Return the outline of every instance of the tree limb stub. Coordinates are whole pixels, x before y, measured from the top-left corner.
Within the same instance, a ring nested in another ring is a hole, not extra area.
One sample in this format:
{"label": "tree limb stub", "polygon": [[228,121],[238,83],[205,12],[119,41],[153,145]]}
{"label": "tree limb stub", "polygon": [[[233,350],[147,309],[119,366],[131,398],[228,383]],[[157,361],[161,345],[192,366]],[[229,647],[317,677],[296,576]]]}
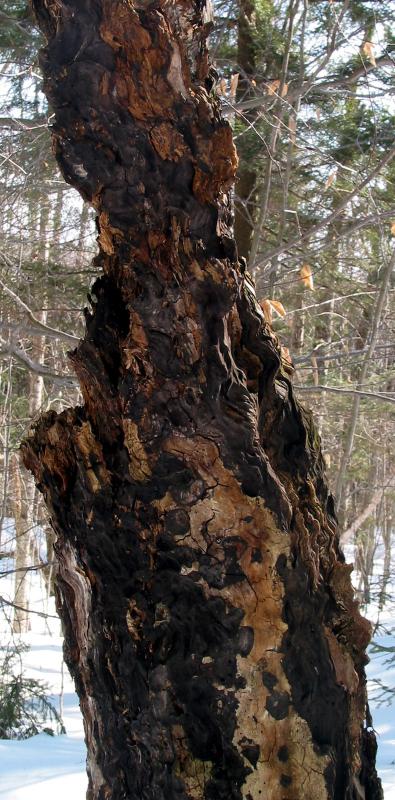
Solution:
{"label": "tree limb stub", "polygon": [[383,797],[374,766],[375,738],[365,726],[366,696],[364,666],[370,626],[360,617],[338,541],[333,505],[324,478],[322,456],[311,419],[295,399],[278,343],[265,322],[251,282],[238,264],[229,199],[237,162],[230,129],[214,97],[205,39],[210,26],[205,5],[189,0],[147,3],[116,0],[34,0],[32,8],[49,41],[42,55],[44,86],[56,117],[52,130],[55,153],[64,176],[97,210],[102,277],[96,281],[85,337],[71,356],[84,396],[84,407],[45,415],[23,446],[23,456],[46,499],[57,535],[58,605],[65,632],[65,654],[81,700],[88,745],[89,800],[262,800],[315,800]]}

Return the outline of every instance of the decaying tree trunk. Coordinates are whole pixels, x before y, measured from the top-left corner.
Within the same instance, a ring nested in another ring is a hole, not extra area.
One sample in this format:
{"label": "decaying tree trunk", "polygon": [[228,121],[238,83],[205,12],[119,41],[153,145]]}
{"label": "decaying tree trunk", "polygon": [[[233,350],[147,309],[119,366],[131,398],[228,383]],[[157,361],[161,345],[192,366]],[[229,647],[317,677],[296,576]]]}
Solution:
{"label": "decaying tree trunk", "polygon": [[84,394],[84,407],[45,415],[23,447],[24,458],[46,499],[57,535],[59,611],[64,625],[66,659],[77,685],[85,722],[90,800],[230,800],[309,800],[382,798],[375,770],[375,739],[366,717],[365,650],[371,630],[359,613],[351,591],[350,572],[339,549],[332,499],[326,487],[322,457],[311,420],[295,400],[278,344],[266,325],[249,279],[240,271],[232,235],[229,194],[237,162],[231,134],[213,97],[205,40],[209,24],[204,6],[196,0],[133,2],[122,0],[33,0],[36,16],[49,41],[42,57],[46,91],[55,114],[52,140],[63,174],[97,210],[102,277],[95,284],[85,338],[71,357]]}

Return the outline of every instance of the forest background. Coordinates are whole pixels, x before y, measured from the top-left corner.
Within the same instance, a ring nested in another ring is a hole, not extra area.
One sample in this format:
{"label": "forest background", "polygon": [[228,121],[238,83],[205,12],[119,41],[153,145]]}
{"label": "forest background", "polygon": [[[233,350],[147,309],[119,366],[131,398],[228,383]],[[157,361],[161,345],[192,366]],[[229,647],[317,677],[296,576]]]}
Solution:
{"label": "forest background", "polygon": [[[215,2],[210,46],[216,67],[213,90],[220,95],[224,113],[232,124],[240,161],[235,194],[235,230],[238,248],[255,283],[265,316],[279,337],[294,371],[296,395],[314,411],[343,533],[343,542],[355,563],[355,585],[363,604],[375,599],[379,609],[386,605],[393,572],[393,534],[394,464],[391,446],[395,397],[394,306],[395,217],[394,194],[395,168],[394,121],[395,8],[392,2],[309,0]],[[42,93],[38,54],[41,41],[26,2],[1,0],[0,7],[0,470],[0,564],[13,562],[14,596],[2,600],[14,635],[28,631],[32,572],[41,574],[43,595],[52,596],[54,576],[53,533],[32,477],[22,468],[18,454],[19,443],[42,410],[59,410],[79,402],[79,389],[67,358],[82,332],[86,293],[95,277],[95,223],[91,212],[59,174],[50,147],[51,112]],[[379,689],[388,697],[394,688],[384,683]]]}

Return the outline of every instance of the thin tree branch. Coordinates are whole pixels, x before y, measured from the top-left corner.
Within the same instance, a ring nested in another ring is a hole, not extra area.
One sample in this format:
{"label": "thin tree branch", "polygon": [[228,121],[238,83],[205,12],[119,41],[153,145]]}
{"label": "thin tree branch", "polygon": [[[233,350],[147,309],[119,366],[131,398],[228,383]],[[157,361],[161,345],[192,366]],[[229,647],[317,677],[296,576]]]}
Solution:
{"label": "thin tree branch", "polygon": [[36,318],[33,313],[24,301],[0,279],[0,286],[7,295],[24,311],[28,318],[33,324],[40,335],[48,335],[58,339],[62,339],[72,345],[78,345],[79,341],[79,338],[74,336],[73,335],[46,325]]}
{"label": "thin tree branch", "polygon": [[367,398],[395,404],[395,397],[392,397],[385,393],[381,394],[376,392],[371,392],[354,389],[347,389],[336,387],[323,385],[309,386],[305,386],[295,385],[294,388],[296,392],[325,392],[355,396]]}
{"label": "thin tree branch", "polygon": [[336,302],[339,302],[343,300],[360,296],[366,296],[373,295],[377,294],[377,289],[373,291],[365,291],[347,294],[348,295],[342,295],[336,298],[332,298],[328,300],[322,301],[308,305],[303,307],[303,309],[299,308],[291,309],[286,312],[287,316],[295,313],[304,312],[309,309],[316,308]]}
{"label": "thin tree branch", "polygon": [[344,545],[350,540],[374,511],[379,504],[385,492],[392,480],[394,476],[392,473],[391,476],[384,486],[380,486],[374,493],[370,501],[363,511],[359,514],[349,527],[346,529],[341,537],[341,544]]}
{"label": "thin tree branch", "polygon": [[13,130],[18,130],[19,132],[28,131],[34,131],[40,128],[48,129],[48,119],[43,117],[37,118],[37,120],[31,119],[19,119],[10,115],[11,116],[0,116],[0,128],[9,128]]}
{"label": "thin tree branch", "polygon": [[393,147],[376,166],[347,196],[336,208],[333,212],[300,236],[295,237],[290,241],[278,247],[266,254],[265,258],[259,261],[254,266],[255,269],[262,267],[274,257],[289,251],[295,247],[308,241],[312,235],[320,231],[321,229],[330,224],[342,213],[352,199],[362,191],[380,172],[384,167],[388,165],[395,155],[395,147]]}
{"label": "thin tree branch", "polygon": [[[42,327],[37,327],[33,324],[31,325],[22,322],[18,323],[10,323],[0,320],[0,330],[8,331],[15,336],[44,336],[47,338],[57,340],[64,340],[64,336],[63,332],[48,327],[44,334]],[[66,341],[69,342],[67,337]],[[68,337],[69,335],[65,334]]]}
{"label": "thin tree branch", "polygon": [[[33,565],[26,567],[17,568],[4,571],[0,571],[0,579],[20,572],[26,573],[34,571],[42,570],[48,567],[55,565],[56,564],[55,560],[50,562],[47,562]],[[0,558],[11,557],[9,553],[5,556],[0,552]]]}
{"label": "thin tree branch", "polygon": [[294,31],[294,23],[298,5],[298,1],[291,0],[287,14],[289,14],[287,36],[279,87],[275,105],[275,114],[278,108],[278,119],[275,126],[272,130],[269,147],[269,158],[267,161],[264,181],[260,193],[258,204],[260,208],[259,216],[256,224],[251,243],[251,247],[248,261],[250,268],[254,265],[259,245],[261,235],[267,215],[273,166],[275,158],[277,143],[285,108],[282,102],[282,97],[287,75],[292,42]]}
{"label": "thin tree branch", "polygon": [[32,360],[25,352],[11,343],[6,341],[0,336],[0,343],[4,349],[0,353],[4,352],[12,356],[32,372],[45,378],[52,380],[55,384],[72,387],[78,384],[77,378],[72,375],[68,375],[62,376],[41,364]]}
{"label": "thin tree branch", "polygon": [[[311,351],[308,355],[297,356],[292,360],[296,367],[302,364],[311,362],[312,357],[317,361],[324,362],[332,360],[338,360],[351,358],[355,356],[362,356],[368,351],[368,347],[347,351],[340,351],[330,354],[320,354],[317,349]],[[375,349],[382,349],[387,350],[388,348],[395,347],[395,342],[394,344],[382,345]]]}
{"label": "thin tree branch", "polygon": [[[335,492],[340,509],[346,472],[351,455],[354,441],[354,437],[358,418],[361,395],[360,388],[363,386],[367,376],[371,359],[376,346],[379,328],[383,310],[391,277],[395,263],[395,247],[393,252],[386,265],[382,276],[382,280],[374,311],[370,334],[370,340],[367,351],[364,357],[356,389],[349,426],[346,437],[344,449],[338,472]],[[387,402],[395,402],[395,399],[391,400],[387,400]]]}
{"label": "thin tree branch", "polygon": [[29,614],[35,614],[43,618],[59,619],[58,615],[53,615],[43,612],[38,611],[33,609],[25,608],[15,604],[7,599],[0,595],[0,604],[6,605],[15,609],[23,612]]}
{"label": "thin tree branch", "polygon": [[[287,94],[286,98],[281,98],[284,103],[288,106],[296,101],[298,97],[305,98],[313,87],[314,93],[322,92],[326,93],[335,89],[349,86],[354,84],[362,77],[380,67],[393,66],[394,62],[393,58],[387,54],[384,54],[376,58],[376,66],[370,63],[366,63],[356,68],[350,75],[340,76],[333,80],[326,80],[319,83],[314,86],[311,78],[307,79],[302,85],[294,90],[290,89]],[[268,97],[268,93],[257,95],[244,101],[238,102],[232,106],[232,112],[234,113],[250,111],[266,104]],[[225,116],[230,113],[225,110]],[[387,87],[383,92],[387,91]]]}
{"label": "thin tree branch", "polygon": [[21,33],[22,32],[27,38],[31,39],[31,30],[23,25],[22,25],[20,21],[13,17],[0,10],[0,18],[15,25]]}

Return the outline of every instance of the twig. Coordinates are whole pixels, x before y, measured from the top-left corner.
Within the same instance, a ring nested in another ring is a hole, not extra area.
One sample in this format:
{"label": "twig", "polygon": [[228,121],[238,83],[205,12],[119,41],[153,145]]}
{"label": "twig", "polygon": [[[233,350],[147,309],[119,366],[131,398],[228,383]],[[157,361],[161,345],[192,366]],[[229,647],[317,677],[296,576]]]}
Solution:
{"label": "twig", "polygon": [[46,334],[68,342],[71,344],[76,345],[79,343],[79,339],[73,335],[46,325],[36,318],[31,310],[23,300],[0,279],[0,286],[7,295],[16,302],[17,305],[24,311],[28,318],[42,335]]}
{"label": "twig", "polygon": [[266,254],[265,258],[259,261],[253,267],[257,269],[263,266],[274,257],[286,252],[301,244],[309,240],[312,235],[318,232],[324,227],[332,223],[343,211],[352,199],[362,191],[380,172],[395,156],[395,147],[393,147],[368,175],[365,179],[358,184],[336,208],[333,212],[300,236],[295,237],[290,241],[278,247]]}
{"label": "twig", "polygon": [[31,609],[24,608],[20,606],[15,604],[12,602],[7,600],[2,596],[0,594],[0,604],[3,604],[28,614],[35,614],[43,618],[59,619],[58,615],[53,615]]}
{"label": "twig", "polygon": [[323,385],[309,386],[305,386],[293,385],[296,392],[300,391],[305,392],[325,392],[341,394],[364,397],[370,399],[380,400],[384,402],[395,404],[395,398],[383,393],[381,394],[374,392],[370,392],[353,389],[347,389],[336,387]]}
{"label": "twig", "polygon": [[358,516],[344,532],[341,537],[341,544],[344,545],[350,540],[376,508],[379,504],[385,492],[392,480],[394,476],[392,473],[384,486],[380,486],[374,493],[369,503]]}
{"label": "twig", "polygon": [[18,361],[28,368],[33,373],[52,380],[55,384],[73,386],[77,385],[77,379],[72,374],[68,375],[62,376],[41,364],[32,360],[25,352],[11,343],[7,342],[0,336],[0,343],[3,347],[3,351],[1,351],[13,356]]}

